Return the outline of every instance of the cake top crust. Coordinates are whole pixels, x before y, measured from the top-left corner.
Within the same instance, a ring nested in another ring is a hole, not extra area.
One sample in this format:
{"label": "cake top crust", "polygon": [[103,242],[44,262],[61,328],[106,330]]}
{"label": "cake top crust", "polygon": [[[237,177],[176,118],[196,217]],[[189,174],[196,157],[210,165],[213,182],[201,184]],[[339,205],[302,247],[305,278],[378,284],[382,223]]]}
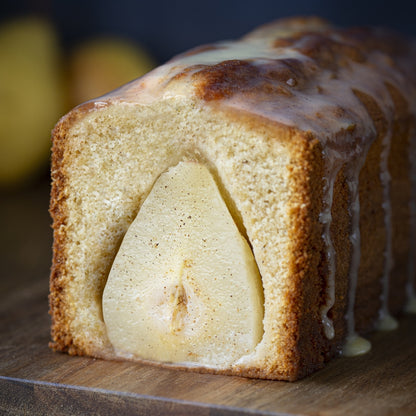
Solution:
{"label": "cake top crust", "polygon": [[391,92],[392,88],[405,100],[411,113],[415,113],[415,98],[416,50],[414,42],[388,30],[377,28],[357,28],[349,29],[335,28],[319,17],[283,19],[264,25],[238,40],[221,42],[196,48],[178,56],[139,79],[103,97],[98,101],[113,100],[131,101],[144,104],[177,96],[191,96],[205,104],[242,110],[281,124],[310,132],[334,152],[342,152],[344,157],[353,156],[363,145],[376,137],[376,127],[369,121],[368,102],[377,102],[378,110],[386,120],[392,120],[395,109]]}

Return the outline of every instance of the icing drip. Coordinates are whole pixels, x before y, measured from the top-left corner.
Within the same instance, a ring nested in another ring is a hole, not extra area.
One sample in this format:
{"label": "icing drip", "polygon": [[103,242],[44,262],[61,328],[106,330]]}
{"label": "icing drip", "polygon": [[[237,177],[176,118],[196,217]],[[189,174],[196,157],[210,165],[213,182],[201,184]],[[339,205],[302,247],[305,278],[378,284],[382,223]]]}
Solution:
{"label": "icing drip", "polygon": [[332,215],[333,193],[334,184],[338,173],[342,165],[341,161],[342,159],[340,154],[334,150],[327,149],[323,152],[326,160],[326,175],[324,178],[324,185],[323,194],[324,192],[323,204],[324,208],[320,216],[320,221],[324,226],[322,238],[324,240],[327,252],[326,254],[328,267],[328,273],[326,285],[326,301],[321,311],[321,317],[325,334],[328,339],[334,338],[335,334],[334,328],[332,320],[328,317],[328,313],[335,303],[335,284],[336,262],[336,252],[332,240],[330,231],[332,222]]}
{"label": "icing drip", "polygon": [[[359,175],[367,154],[369,144],[367,143],[366,149],[362,148],[356,161],[350,164],[347,181],[350,192],[350,196],[351,202],[349,207],[351,219],[351,228],[350,241],[352,245],[352,252],[349,275],[349,282],[348,305],[346,318],[347,322],[347,337],[342,352],[344,355],[349,356],[365,353],[371,348],[371,343],[357,335],[355,329],[355,315],[354,311],[358,279],[358,273],[360,264],[361,252],[360,217],[359,184]],[[356,349],[357,343],[362,346]]]}
{"label": "icing drip", "polygon": [[389,128],[388,132],[384,135],[382,144],[383,148],[380,159],[380,178],[383,189],[383,199],[384,221],[386,232],[386,245],[384,253],[384,261],[385,261],[382,279],[382,293],[381,298],[382,304],[379,313],[379,320],[376,326],[380,330],[392,330],[398,328],[398,322],[390,315],[388,307],[389,289],[389,281],[391,272],[393,265],[392,240],[392,214],[390,194],[391,175],[388,169],[388,160],[390,152],[391,142],[391,128]]}
{"label": "icing drip", "polygon": [[405,309],[406,312],[409,313],[415,314],[416,312],[416,297],[414,293],[413,293],[407,302]]}
{"label": "icing drip", "polygon": [[[392,330],[398,327],[397,321],[390,315],[388,306],[389,296],[389,281],[394,262],[393,255],[393,241],[391,195],[390,194],[391,176],[389,170],[388,164],[391,146],[392,132],[391,120],[395,117],[394,105],[392,99],[383,79],[372,77],[370,73],[356,66],[355,71],[359,72],[360,76],[359,90],[363,91],[370,96],[375,96],[386,119],[390,121],[387,130],[384,134],[382,140],[382,150],[380,156],[380,180],[382,188],[382,207],[384,211],[384,222],[386,233],[386,245],[384,251],[384,267],[381,279],[382,290],[381,299],[381,305],[378,320],[376,327],[380,330]],[[372,62],[385,77],[402,91],[406,91],[401,78],[392,78],[390,64],[384,57],[379,54],[374,54],[371,58]]]}
{"label": "icing drip", "polygon": [[416,313],[416,301],[415,284],[416,262],[416,137],[413,133],[411,137],[409,154],[410,162],[411,193],[410,203],[409,201],[410,209],[410,234],[409,251],[408,278],[406,290],[407,290],[407,303],[405,307],[406,312],[411,313]]}
{"label": "icing drip", "polygon": [[355,333],[350,336],[348,336],[342,350],[343,355],[349,357],[365,354],[371,349],[371,343],[367,340],[361,337]]}

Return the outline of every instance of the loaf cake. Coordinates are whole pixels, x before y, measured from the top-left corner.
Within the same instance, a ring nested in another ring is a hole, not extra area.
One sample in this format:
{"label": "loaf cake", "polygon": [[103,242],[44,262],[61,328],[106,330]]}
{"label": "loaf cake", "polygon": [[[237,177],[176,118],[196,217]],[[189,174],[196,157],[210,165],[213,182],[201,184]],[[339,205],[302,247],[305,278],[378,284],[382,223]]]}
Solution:
{"label": "loaf cake", "polygon": [[323,367],[327,361],[338,355],[365,353],[371,346],[364,335],[374,329],[395,329],[397,313],[415,308],[416,167],[415,118],[415,42],[382,28],[337,28],[317,17],[284,19],[260,27],[240,39],[199,47],[176,57],[142,77],[102,97],[80,105],[61,119],[53,130],[51,211],[54,233],[53,258],[50,283],[51,347],[55,350],[107,359],[131,360],[189,370],[270,379],[297,380]]}

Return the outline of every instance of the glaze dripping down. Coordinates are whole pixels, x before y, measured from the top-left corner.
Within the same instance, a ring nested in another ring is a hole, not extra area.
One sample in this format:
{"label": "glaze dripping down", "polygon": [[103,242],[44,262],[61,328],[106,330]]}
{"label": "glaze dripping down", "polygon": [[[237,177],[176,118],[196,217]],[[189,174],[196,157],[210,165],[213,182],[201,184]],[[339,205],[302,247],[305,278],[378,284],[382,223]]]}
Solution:
{"label": "glaze dripping down", "polygon": [[391,127],[389,127],[387,132],[384,136],[382,143],[383,147],[380,160],[380,177],[383,189],[383,202],[382,206],[384,210],[384,221],[386,233],[386,245],[384,253],[384,270],[382,278],[382,284],[381,307],[379,313],[379,320],[376,327],[381,330],[392,330],[398,328],[398,322],[390,315],[388,306],[389,294],[390,277],[393,266],[392,240],[393,236],[392,225],[392,210],[390,196],[390,190],[391,176],[388,167],[388,163],[391,146],[391,139],[392,135],[391,131]]}
{"label": "glaze dripping down", "polygon": [[[347,181],[350,192],[350,197],[351,201],[349,209],[351,220],[351,233],[349,237],[352,247],[352,251],[349,275],[349,282],[348,305],[346,317],[347,323],[347,334],[346,341],[343,348],[343,355],[350,356],[365,353],[371,349],[371,344],[357,335],[355,328],[355,302],[358,282],[361,254],[360,210],[359,187],[359,175],[368,151],[369,145],[367,144],[366,148],[361,149],[357,160],[352,163],[349,168]],[[358,349],[357,344],[361,346]]]}
{"label": "glaze dripping down", "polygon": [[333,244],[331,236],[332,213],[334,186],[337,175],[342,165],[342,159],[338,152],[329,150],[324,153],[327,171],[324,180],[324,185],[323,210],[320,215],[320,220],[324,227],[322,236],[327,250],[326,256],[328,267],[328,273],[326,295],[326,301],[321,311],[321,317],[325,333],[328,339],[333,339],[335,335],[333,321],[328,317],[328,313],[334,305],[335,301],[335,285],[336,263],[336,251]]}

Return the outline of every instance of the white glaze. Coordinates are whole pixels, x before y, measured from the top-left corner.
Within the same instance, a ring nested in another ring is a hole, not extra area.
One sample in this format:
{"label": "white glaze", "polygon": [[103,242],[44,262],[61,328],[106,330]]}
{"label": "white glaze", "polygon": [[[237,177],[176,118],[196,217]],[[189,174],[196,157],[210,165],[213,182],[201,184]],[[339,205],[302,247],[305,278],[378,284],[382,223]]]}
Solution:
{"label": "white glaze", "polygon": [[379,320],[376,326],[380,330],[392,330],[398,328],[398,322],[390,314],[388,306],[389,296],[389,287],[391,271],[393,267],[392,234],[392,212],[390,194],[390,190],[391,176],[388,167],[388,161],[390,153],[392,132],[391,125],[383,138],[382,145],[383,146],[380,159],[380,178],[383,189],[383,201],[382,206],[384,210],[384,222],[386,233],[386,244],[384,254],[384,267],[383,274],[381,279],[382,283],[381,306],[379,313]]}
{"label": "white glaze", "polygon": [[342,351],[342,354],[347,357],[353,357],[359,355],[365,354],[371,350],[371,343],[367,340],[359,336],[355,332],[351,335],[347,336],[347,338]]}
{"label": "white glaze", "polygon": [[328,272],[326,294],[326,301],[321,311],[321,317],[326,337],[330,339],[334,338],[335,334],[332,320],[328,317],[328,313],[335,303],[335,285],[336,263],[336,252],[332,240],[330,231],[332,222],[332,214],[333,196],[334,184],[338,173],[342,165],[342,158],[340,153],[334,150],[326,149],[324,155],[326,162],[327,172],[324,178],[323,201],[323,210],[320,215],[319,219],[324,226],[322,237],[325,243],[327,253],[326,253],[328,268]]}
{"label": "white glaze", "polygon": [[[350,197],[351,201],[349,209],[351,220],[351,233],[349,238],[352,246],[352,251],[349,274],[349,281],[348,304],[346,317],[347,323],[347,340],[343,347],[343,354],[351,356],[355,349],[351,347],[351,343],[358,339],[355,329],[355,314],[354,312],[358,279],[359,265],[360,267],[361,251],[360,216],[359,183],[359,175],[365,160],[370,143],[367,142],[367,148],[362,148],[356,160],[348,168],[347,177],[347,181],[350,192]],[[372,345],[367,341],[369,350]]]}
{"label": "white glaze", "polygon": [[379,315],[379,319],[376,325],[376,328],[381,331],[389,331],[397,329],[399,325],[397,320],[389,313],[388,312],[384,313],[383,308],[380,311]]}

